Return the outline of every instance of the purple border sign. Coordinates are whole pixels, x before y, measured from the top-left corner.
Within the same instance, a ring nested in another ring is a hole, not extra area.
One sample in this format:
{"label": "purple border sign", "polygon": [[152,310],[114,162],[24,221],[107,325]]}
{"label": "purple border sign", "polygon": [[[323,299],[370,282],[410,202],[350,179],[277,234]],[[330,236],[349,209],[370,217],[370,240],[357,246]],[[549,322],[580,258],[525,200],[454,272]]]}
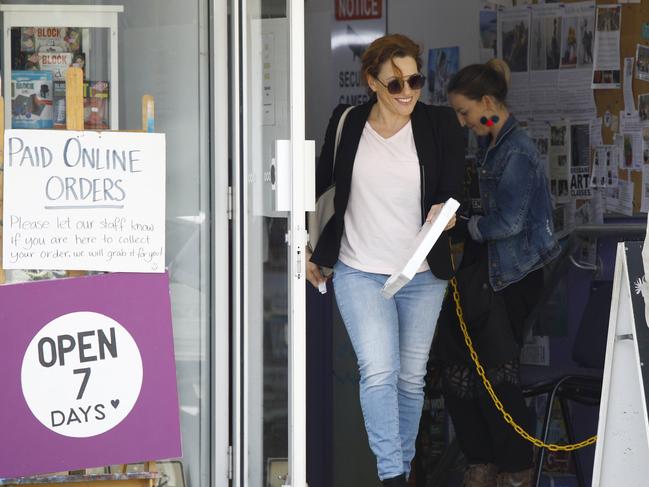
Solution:
{"label": "purple border sign", "polygon": [[0,375],[0,389],[3,399],[0,405],[0,479],[116,464],[181,457],[181,447],[168,274],[119,273],[113,274],[0,286],[0,355],[3,366]]}

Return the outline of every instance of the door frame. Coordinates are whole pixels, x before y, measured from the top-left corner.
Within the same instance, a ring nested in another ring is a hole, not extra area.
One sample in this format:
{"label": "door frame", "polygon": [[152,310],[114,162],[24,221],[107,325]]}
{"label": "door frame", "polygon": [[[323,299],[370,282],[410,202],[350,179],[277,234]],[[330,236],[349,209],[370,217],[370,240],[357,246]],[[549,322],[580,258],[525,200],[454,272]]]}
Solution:
{"label": "door frame", "polygon": [[210,0],[209,5],[209,14],[206,20],[212,23],[209,27],[210,74],[211,84],[210,88],[211,136],[210,153],[211,167],[211,247],[210,345],[209,349],[210,371],[210,395],[211,413],[209,468],[209,484],[214,487],[225,486],[232,475],[231,419],[230,401],[231,374],[230,349],[231,315],[230,286],[230,218],[231,198],[228,162],[230,138],[230,123],[228,111],[223,109],[229,105],[230,72],[227,61],[230,55],[228,41],[228,13],[230,0]]}
{"label": "door frame", "polygon": [[[306,270],[305,253],[307,237],[305,225],[305,211],[313,206],[314,190],[315,145],[305,142],[305,117],[304,0],[286,0],[289,26],[289,95],[291,194],[287,239],[288,265],[288,356],[289,404],[288,417],[289,477],[285,487],[306,487]],[[247,190],[244,170],[246,163],[247,118],[249,114],[245,96],[249,81],[245,76],[248,49],[246,18],[248,0],[231,0],[230,29],[232,42],[229,50],[231,57],[230,68],[231,100],[232,233],[231,261],[232,265],[231,287],[232,351],[231,370],[232,384],[231,413],[233,458],[232,487],[248,487],[249,468],[245,453],[250,423],[247,392],[248,325],[246,313],[248,296],[246,283],[242,282],[246,265],[247,248],[246,213]]]}

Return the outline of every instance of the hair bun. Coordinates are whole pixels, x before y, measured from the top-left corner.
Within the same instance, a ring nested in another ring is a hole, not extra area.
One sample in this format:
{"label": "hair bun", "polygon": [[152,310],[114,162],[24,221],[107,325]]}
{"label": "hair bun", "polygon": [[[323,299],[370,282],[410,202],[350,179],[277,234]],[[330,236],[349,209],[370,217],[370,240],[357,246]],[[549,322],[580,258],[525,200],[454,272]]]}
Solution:
{"label": "hair bun", "polygon": [[509,67],[505,61],[498,58],[494,58],[486,63],[487,66],[496,72],[503,77],[508,87],[511,85],[511,71]]}

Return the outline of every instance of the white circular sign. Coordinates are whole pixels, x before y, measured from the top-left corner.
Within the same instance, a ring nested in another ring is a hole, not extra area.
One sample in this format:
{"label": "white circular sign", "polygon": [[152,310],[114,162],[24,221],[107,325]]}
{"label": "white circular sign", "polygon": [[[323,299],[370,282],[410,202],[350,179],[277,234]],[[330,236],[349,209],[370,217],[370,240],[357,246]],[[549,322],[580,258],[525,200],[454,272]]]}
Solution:
{"label": "white circular sign", "polygon": [[142,359],[135,340],[125,328],[112,318],[95,312],[75,312],[58,317],[42,328],[29,344],[23,359],[21,375],[22,391],[29,408],[38,420],[49,429],[64,436],[82,438],[101,434],[115,427],[130,413],[140,394],[143,376]]}

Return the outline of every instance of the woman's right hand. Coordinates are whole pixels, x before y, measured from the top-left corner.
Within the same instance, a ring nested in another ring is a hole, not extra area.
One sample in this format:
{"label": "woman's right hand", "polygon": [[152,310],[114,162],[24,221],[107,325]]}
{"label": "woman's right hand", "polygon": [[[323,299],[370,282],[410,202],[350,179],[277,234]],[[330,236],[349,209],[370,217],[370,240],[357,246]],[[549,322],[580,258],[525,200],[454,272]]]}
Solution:
{"label": "woman's right hand", "polygon": [[306,277],[309,282],[317,289],[321,282],[326,282],[326,278],[322,274],[318,265],[310,261],[312,253],[306,250]]}

